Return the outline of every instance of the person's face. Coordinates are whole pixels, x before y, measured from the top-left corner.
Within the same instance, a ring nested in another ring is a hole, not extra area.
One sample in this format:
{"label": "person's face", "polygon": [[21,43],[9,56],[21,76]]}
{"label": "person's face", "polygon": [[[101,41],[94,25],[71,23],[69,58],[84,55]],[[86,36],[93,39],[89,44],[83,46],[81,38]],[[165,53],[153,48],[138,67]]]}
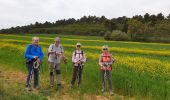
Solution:
{"label": "person's face", "polygon": [[108,52],[108,49],[107,48],[103,48],[103,52],[106,53]]}
{"label": "person's face", "polygon": [[79,45],[77,45],[77,50],[80,50],[81,48],[81,46]]}
{"label": "person's face", "polygon": [[38,45],[39,43],[39,38],[33,38],[33,43],[34,45]]}
{"label": "person's face", "polygon": [[55,41],[55,45],[58,46],[60,42],[61,41]]}

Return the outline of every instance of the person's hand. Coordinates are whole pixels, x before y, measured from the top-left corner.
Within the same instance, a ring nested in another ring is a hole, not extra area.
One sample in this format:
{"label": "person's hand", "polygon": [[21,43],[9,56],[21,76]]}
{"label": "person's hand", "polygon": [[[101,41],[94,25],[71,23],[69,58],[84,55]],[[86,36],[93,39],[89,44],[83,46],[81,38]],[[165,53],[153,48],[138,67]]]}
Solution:
{"label": "person's hand", "polygon": [[56,55],[59,56],[62,54],[57,52],[56,51]]}
{"label": "person's hand", "polygon": [[56,52],[51,50],[50,53],[53,54]]}
{"label": "person's hand", "polygon": [[39,58],[36,60],[40,63],[41,62]]}
{"label": "person's hand", "polygon": [[98,64],[102,67],[104,65],[101,63]]}
{"label": "person's hand", "polygon": [[34,56],[34,59],[37,60],[38,58],[38,56]]}
{"label": "person's hand", "polygon": [[81,61],[77,61],[76,64],[79,64],[80,62]]}

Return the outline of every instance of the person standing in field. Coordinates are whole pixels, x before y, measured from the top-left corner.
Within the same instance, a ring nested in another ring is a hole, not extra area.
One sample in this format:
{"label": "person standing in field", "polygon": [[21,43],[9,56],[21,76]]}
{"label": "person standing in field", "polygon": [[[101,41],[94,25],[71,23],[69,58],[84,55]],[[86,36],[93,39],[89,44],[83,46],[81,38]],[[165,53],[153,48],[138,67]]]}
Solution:
{"label": "person standing in field", "polygon": [[39,70],[40,64],[42,61],[44,55],[42,51],[42,48],[39,44],[39,37],[33,37],[32,39],[33,43],[28,45],[27,46],[25,53],[25,57],[27,60],[26,59],[26,63],[28,70],[28,74],[26,82],[26,90],[30,91],[31,89],[31,85],[30,85],[33,72],[34,74],[34,88],[37,89],[38,89],[38,82]]}
{"label": "person standing in field", "polygon": [[109,85],[110,95],[114,95],[114,93],[112,91],[112,87],[111,74],[112,66],[111,66],[114,61],[116,61],[111,57],[113,56],[109,53],[109,49],[107,45],[104,45],[102,48],[102,54],[100,56],[99,60],[99,64],[101,68],[99,69],[101,69],[101,73],[102,85],[102,91],[103,93],[106,89],[106,79],[107,79],[109,84],[107,85]]}
{"label": "person standing in field", "polygon": [[57,81],[57,89],[60,89],[61,87],[61,77],[60,64],[60,60],[63,59],[64,59],[64,60],[66,64],[66,57],[64,55],[64,50],[60,43],[60,38],[58,37],[57,36],[54,40],[54,44],[52,44],[49,46],[48,53],[49,71],[50,69],[50,83],[51,89],[54,85],[54,74],[56,71]]}
{"label": "person standing in field", "polygon": [[81,50],[81,44],[79,43],[76,44],[76,49],[73,53],[72,55],[72,59],[73,65],[74,65],[72,78],[71,85],[72,89],[74,87],[75,81],[78,75],[78,88],[80,86],[82,77],[82,73],[84,64],[86,61],[86,59],[85,54],[83,50]]}

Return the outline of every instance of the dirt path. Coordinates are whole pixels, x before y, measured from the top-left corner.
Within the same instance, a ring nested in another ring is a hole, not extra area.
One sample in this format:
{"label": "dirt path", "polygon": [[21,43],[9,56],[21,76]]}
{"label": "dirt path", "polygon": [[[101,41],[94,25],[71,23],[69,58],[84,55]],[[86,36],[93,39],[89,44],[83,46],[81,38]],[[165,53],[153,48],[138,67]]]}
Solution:
{"label": "dirt path", "polygon": [[[7,69],[9,70],[0,67],[0,79],[2,79],[8,82],[10,86],[10,83],[20,84],[24,85],[25,84],[26,74],[21,71],[15,70],[11,70]],[[133,98],[129,98],[119,95],[115,94],[114,96],[109,96],[109,94],[103,95],[98,95],[88,94],[84,94],[82,97],[83,100],[128,100],[126,99],[131,100],[136,100]],[[59,100],[57,99],[68,100],[78,100],[78,96],[80,95],[75,95],[73,96],[68,93],[67,93],[69,86],[65,86],[67,87],[65,88],[60,92],[59,92],[52,90],[52,92],[50,96],[45,96],[50,100],[57,100],[55,99]],[[36,90],[32,90],[34,91],[30,91],[38,95],[39,93],[40,92]],[[48,87],[47,85],[46,87]]]}

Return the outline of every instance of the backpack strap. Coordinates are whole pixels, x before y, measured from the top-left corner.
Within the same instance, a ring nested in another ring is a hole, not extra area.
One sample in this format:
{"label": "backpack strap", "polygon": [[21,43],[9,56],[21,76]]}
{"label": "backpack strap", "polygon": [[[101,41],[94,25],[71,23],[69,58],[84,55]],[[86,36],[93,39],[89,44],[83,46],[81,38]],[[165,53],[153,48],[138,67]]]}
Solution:
{"label": "backpack strap", "polygon": [[61,45],[60,47],[61,51],[61,53],[63,53],[63,49]]}
{"label": "backpack strap", "polygon": [[82,49],[81,53],[84,58],[84,51]]}
{"label": "backpack strap", "polygon": [[29,47],[29,54],[31,54],[32,44],[30,44]]}
{"label": "backpack strap", "polygon": [[78,55],[77,54],[76,49],[74,52],[74,56]]}
{"label": "backpack strap", "polygon": [[[81,52],[82,56],[84,56],[84,51],[82,49]],[[80,54],[76,52],[76,49],[74,52],[75,57],[77,54]]]}

